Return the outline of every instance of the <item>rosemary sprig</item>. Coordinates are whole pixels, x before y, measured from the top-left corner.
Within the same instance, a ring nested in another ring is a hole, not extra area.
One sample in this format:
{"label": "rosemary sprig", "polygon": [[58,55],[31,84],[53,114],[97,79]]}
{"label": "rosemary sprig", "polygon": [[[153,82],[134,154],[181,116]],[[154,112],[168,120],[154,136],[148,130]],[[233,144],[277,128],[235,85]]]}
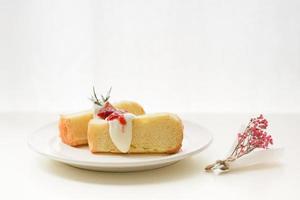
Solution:
{"label": "rosemary sprig", "polygon": [[103,106],[105,102],[107,102],[109,100],[111,91],[112,89],[112,88],[111,86],[107,93],[105,97],[102,94],[101,96],[101,100],[98,98],[95,90],[95,88],[93,85],[93,95],[90,96],[92,97],[88,98],[95,104],[101,106]]}

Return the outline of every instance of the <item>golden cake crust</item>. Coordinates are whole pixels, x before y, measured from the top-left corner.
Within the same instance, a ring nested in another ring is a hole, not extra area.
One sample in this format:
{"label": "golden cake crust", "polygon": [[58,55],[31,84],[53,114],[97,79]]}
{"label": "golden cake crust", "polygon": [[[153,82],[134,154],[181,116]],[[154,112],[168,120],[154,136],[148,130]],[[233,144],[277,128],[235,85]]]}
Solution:
{"label": "golden cake crust", "polygon": [[62,140],[62,142],[71,146],[78,146],[87,144],[86,131],[87,133],[87,125],[89,121],[92,117],[92,114],[89,112],[82,112],[79,116],[71,118],[69,116],[65,117],[64,115],[61,115],[59,122],[59,128],[60,136]]}

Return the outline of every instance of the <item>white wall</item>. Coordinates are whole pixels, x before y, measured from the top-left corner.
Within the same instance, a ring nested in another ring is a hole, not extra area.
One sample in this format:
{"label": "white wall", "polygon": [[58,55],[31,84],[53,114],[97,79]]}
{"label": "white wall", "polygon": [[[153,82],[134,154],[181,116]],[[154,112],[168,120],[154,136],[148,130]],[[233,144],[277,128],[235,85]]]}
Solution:
{"label": "white wall", "polygon": [[27,110],[59,112],[84,109],[89,107],[90,103],[87,99],[94,84],[99,91],[105,92],[109,86],[113,86],[112,100],[131,99],[140,101],[149,111],[220,112],[300,112],[300,1],[292,0],[254,0],[250,1],[230,0],[225,1],[207,0],[182,1],[162,0],[153,1],[139,0],[132,1],[112,0],[93,1],[67,0],[42,1],[0,0],[0,111]]}

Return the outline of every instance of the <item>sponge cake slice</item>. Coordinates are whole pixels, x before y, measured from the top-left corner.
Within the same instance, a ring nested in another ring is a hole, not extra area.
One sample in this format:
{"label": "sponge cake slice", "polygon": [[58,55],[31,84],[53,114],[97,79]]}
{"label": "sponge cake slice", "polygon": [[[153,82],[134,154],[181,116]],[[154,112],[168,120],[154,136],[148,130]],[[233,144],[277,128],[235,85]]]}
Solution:
{"label": "sponge cake slice", "polygon": [[[168,113],[159,113],[157,114],[147,114],[135,117],[132,121],[132,139],[130,148],[128,153],[167,153],[169,154],[178,152],[181,147],[182,142],[183,138],[183,125],[180,119],[177,115]],[[92,119],[89,123],[88,128],[88,142],[90,150],[94,153],[98,152],[121,153],[113,143],[110,137],[109,132],[109,125],[107,121],[103,120],[96,119]]]}

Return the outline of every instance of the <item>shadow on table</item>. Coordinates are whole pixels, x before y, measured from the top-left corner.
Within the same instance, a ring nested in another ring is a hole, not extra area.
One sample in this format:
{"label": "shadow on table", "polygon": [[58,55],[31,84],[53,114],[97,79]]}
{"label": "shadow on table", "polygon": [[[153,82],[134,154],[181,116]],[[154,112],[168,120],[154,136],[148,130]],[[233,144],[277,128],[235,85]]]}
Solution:
{"label": "shadow on table", "polygon": [[242,173],[244,173],[248,171],[260,171],[276,169],[283,169],[284,165],[282,163],[278,162],[271,162],[269,163],[261,163],[253,165],[246,166],[237,168],[232,171],[231,173],[237,174]]}
{"label": "shadow on table", "polygon": [[169,166],[157,169],[145,171],[133,172],[120,173],[114,172],[101,172],[85,170],[77,168],[61,163],[54,161],[43,159],[39,159],[39,165],[40,169],[52,175],[71,180],[76,181],[97,184],[129,185],[152,184],[163,182],[170,182],[190,177],[200,173],[204,173],[204,166],[207,161],[199,162],[198,160],[191,158],[186,159]]}

